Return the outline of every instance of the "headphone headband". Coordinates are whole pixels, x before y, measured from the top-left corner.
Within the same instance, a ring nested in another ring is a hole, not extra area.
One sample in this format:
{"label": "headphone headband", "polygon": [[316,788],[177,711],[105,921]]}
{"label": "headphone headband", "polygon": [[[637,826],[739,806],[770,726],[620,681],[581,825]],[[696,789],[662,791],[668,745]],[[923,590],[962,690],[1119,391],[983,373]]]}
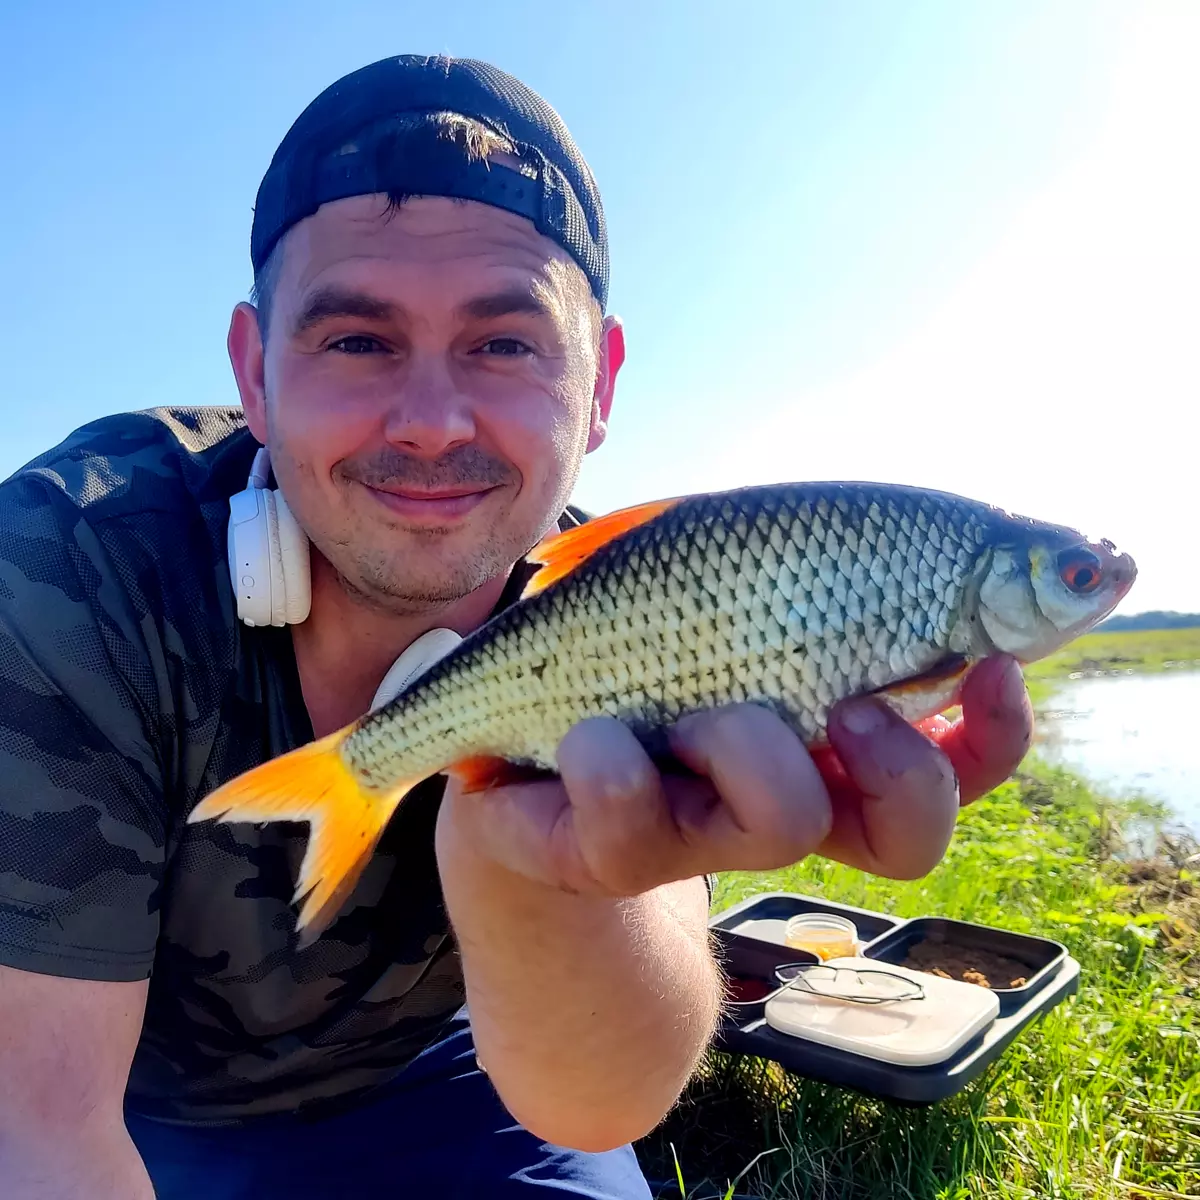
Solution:
{"label": "headphone headband", "polygon": [[252,463],[247,488],[266,488],[270,477],[271,467],[269,452],[266,446],[262,446],[257,450]]}

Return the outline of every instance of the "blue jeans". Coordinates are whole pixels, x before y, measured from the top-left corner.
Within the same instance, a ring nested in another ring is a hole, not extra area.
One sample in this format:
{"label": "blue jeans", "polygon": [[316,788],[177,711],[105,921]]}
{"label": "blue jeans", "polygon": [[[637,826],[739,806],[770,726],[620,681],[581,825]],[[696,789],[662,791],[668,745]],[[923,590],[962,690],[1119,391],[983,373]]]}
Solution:
{"label": "blue jeans", "polygon": [[546,1192],[595,1200],[650,1200],[650,1191],[630,1146],[595,1155],[546,1144],[516,1124],[477,1065],[467,1020],[459,1017],[446,1037],[427,1050],[384,1092],[358,1107],[316,1121],[265,1120],[234,1129],[172,1125],[127,1113],[128,1129],[142,1156],[160,1200],[372,1200],[382,1198],[529,1200]]}

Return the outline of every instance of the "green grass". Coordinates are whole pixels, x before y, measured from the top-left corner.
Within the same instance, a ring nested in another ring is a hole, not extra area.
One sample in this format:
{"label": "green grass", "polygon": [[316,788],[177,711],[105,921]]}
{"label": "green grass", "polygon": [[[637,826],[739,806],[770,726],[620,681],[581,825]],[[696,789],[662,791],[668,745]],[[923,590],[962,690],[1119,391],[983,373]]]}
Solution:
{"label": "green grass", "polygon": [[1059,684],[1073,675],[1083,673],[1152,673],[1179,667],[1200,668],[1200,628],[1106,632],[1083,635],[1058,652],[1023,669],[1034,709],[1044,708],[1050,704]]}
{"label": "green grass", "polygon": [[1200,667],[1200,627],[1183,629],[1107,632],[1086,634],[1056,653],[1026,668],[1026,678],[1032,681],[1060,679],[1076,672],[1097,671],[1120,671],[1151,672],[1166,669],[1169,664],[1186,664]]}
{"label": "green grass", "polygon": [[661,1197],[861,1198],[906,1197],[945,1200],[1016,1200],[1200,1195],[1200,913],[1200,886],[1182,866],[1157,865],[1137,884],[1113,852],[1123,809],[1105,802],[1071,776],[1037,764],[966,811],[945,861],[923,881],[889,882],[816,858],[770,874],[728,874],[719,880],[717,908],[768,889],[798,891],[906,916],[943,914],[1062,940],[1082,965],[1081,992],[1025,1031],[985,1075],[957,1096],[930,1108],[907,1108],[789,1075],[773,1064],[713,1052],[680,1106],[639,1150]]}

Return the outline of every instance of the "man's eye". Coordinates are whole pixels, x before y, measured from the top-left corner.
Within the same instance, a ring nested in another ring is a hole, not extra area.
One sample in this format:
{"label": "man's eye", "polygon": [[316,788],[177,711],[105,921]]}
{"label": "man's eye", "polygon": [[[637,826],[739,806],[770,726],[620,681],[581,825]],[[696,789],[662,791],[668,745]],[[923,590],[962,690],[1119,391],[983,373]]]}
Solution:
{"label": "man's eye", "polygon": [[485,343],[480,349],[486,354],[506,357],[527,355],[534,353],[529,346],[515,338],[494,338]]}
{"label": "man's eye", "polygon": [[351,335],[339,339],[330,344],[329,348],[350,355],[372,354],[383,350],[382,344],[374,338],[363,335]]}

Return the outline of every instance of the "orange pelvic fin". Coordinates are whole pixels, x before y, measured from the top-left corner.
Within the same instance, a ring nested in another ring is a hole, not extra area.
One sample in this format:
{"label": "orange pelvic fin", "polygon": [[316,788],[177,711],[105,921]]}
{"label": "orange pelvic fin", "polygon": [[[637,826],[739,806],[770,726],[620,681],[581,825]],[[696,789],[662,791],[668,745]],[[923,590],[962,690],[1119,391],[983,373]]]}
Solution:
{"label": "orange pelvic fin", "polygon": [[292,903],[303,900],[297,925],[302,947],[311,943],[330,925],[363,872],[387,824],[402,799],[421,779],[400,781],[386,793],[365,789],[342,757],[341,748],[353,725],[248,771],[207,796],[188,816],[189,824],[213,818],[225,823],[239,822],[260,823],[280,821],[308,822],[311,828]]}
{"label": "orange pelvic fin", "polygon": [[883,699],[908,722],[914,723],[942,712],[956,702],[963,681],[971,664],[963,655],[952,655],[922,674],[880,689],[875,694]]}
{"label": "orange pelvic fin", "polygon": [[599,549],[626,532],[650,521],[679,502],[677,498],[644,503],[595,518],[582,525],[544,539],[529,554],[530,561],[542,564],[541,569],[530,579],[522,593],[522,599],[535,595],[567,575]]}
{"label": "orange pelvic fin", "polygon": [[514,764],[501,757],[481,755],[460,760],[447,768],[445,773],[460,782],[463,795],[483,791],[527,778],[527,774]]}

